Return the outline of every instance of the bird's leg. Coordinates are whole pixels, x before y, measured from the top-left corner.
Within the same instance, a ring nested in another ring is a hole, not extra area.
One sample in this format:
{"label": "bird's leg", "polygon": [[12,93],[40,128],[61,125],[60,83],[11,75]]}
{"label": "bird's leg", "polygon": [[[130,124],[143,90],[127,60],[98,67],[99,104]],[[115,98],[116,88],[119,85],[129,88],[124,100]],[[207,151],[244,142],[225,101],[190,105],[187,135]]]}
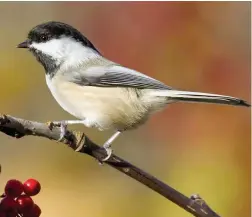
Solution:
{"label": "bird's leg", "polygon": [[60,138],[57,140],[60,141],[64,138],[65,134],[66,136],[67,127],[68,125],[75,124],[83,124],[83,120],[64,120],[62,121],[57,121],[49,122],[49,128],[52,128],[56,126],[56,127],[60,127]]}
{"label": "bird's leg", "polygon": [[112,135],[104,144],[103,147],[106,151],[107,155],[108,156],[101,160],[104,162],[110,159],[110,158],[112,154],[112,150],[111,145],[114,140],[120,135],[121,131],[118,131]]}

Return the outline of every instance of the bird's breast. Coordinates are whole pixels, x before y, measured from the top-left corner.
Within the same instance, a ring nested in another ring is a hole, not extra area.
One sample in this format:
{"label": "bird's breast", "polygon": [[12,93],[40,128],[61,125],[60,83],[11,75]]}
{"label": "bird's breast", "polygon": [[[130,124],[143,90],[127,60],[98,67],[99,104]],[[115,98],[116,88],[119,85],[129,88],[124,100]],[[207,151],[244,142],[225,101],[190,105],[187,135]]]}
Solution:
{"label": "bird's breast", "polygon": [[83,86],[64,80],[64,78],[59,76],[55,76],[52,78],[46,77],[47,84],[53,96],[62,108],[74,116],[84,121],[86,126],[91,127],[96,127],[102,129],[108,129],[110,128],[118,130],[123,130],[133,128],[144,122],[147,116],[147,110],[135,92],[126,88],[119,88],[115,87],[111,88],[103,87]]}

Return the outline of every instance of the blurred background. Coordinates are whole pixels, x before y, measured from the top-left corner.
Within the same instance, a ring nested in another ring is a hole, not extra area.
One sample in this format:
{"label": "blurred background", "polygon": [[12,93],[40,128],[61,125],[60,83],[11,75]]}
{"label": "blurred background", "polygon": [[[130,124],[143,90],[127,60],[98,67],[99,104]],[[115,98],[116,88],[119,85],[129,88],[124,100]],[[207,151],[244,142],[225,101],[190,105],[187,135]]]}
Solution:
{"label": "blurred background", "polygon": [[[29,30],[36,25],[43,22],[53,20],[65,22],[75,27],[88,37],[107,58],[156,78],[170,86],[185,90],[208,92],[240,97],[250,102],[250,57],[250,2],[164,2],[160,3],[108,2],[78,2],[46,3],[32,2],[28,3],[0,2],[0,9],[0,59],[1,105],[0,112],[27,119],[41,121],[71,119],[72,117],[60,108],[47,89],[43,69],[28,51],[15,49],[16,45],[25,39]],[[165,110],[152,117],[148,123],[137,130],[124,133],[114,144],[115,153],[167,183],[188,196],[198,192],[216,212],[223,216],[235,217],[239,216],[250,217],[250,137],[251,131],[250,118],[250,109],[242,107],[233,107],[217,105],[176,103],[171,105]],[[61,144],[41,138],[29,137],[18,140],[0,134],[0,163],[2,167],[0,178],[0,188],[3,189],[7,179],[16,178],[24,181],[31,177],[38,179],[42,185],[42,192],[33,199],[42,208],[42,217],[78,217],[82,216],[93,217],[139,216],[150,217],[175,216],[186,217],[191,215],[154,192],[108,166],[99,166],[95,160],[87,156],[76,153]],[[95,143],[102,144],[113,132],[100,132],[94,129],[88,129],[83,126],[75,126],[70,128],[84,131]]]}

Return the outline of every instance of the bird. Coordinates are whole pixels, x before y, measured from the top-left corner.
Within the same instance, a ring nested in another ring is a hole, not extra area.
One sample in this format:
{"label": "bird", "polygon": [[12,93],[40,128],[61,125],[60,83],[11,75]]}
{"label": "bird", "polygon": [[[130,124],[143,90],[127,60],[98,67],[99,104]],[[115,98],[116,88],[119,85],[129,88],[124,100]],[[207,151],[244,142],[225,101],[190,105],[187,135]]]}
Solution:
{"label": "bird", "polygon": [[37,60],[44,68],[47,85],[52,95],[61,107],[77,119],[71,120],[54,121],[53,123],[60,128],[60,140],[64,138],[68,125],[75,124],[83,124],[87,127],[96,128],[99,130],[114,130],[113,134],[103,145],[107,155],[102,161],[108,161],[112,154],[112,149],[111,145],[119,135],[128,130],[136,129],[141,125],[146,123],[150,116],[163,109],[169,104],[179,102],[187,102],[208,103],[223,104],[235,106],[243,106],[250,107],[249,103],[239,98],[217,94],[179,90],[173,88],[147,75],[114,62],[106,58],[100,52],[80,31],[68,24],[56,21],[49,21],[38,25],[34,27],[29,31],[25,41],[17,45],[17,48],[26,48],[35,56]]}

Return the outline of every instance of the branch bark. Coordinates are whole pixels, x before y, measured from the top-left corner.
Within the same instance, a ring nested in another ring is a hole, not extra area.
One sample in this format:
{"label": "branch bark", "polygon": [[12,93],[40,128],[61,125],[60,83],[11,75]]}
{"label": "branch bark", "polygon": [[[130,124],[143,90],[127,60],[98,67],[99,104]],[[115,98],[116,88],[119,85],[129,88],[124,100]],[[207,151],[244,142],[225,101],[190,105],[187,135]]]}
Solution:
{"label": "branch bark", "polygon": [[[119,157],[113,154],[111,158],[105,163],[110,166],[127,175],[145,185],[179,206],[193,215],[197,217],[221,217],[213,211],[199,195],[193,195],[189,198],[184,195],[156,178]],[[12,137],[19,138],[30,135],[33,136],[38,136],[48,138],[48,139],[57,141],[60,137],[60,131],[58,127],[55,127],[51,129],[47,123],[41,123],[33,121],[26,120],[14,117],[7,115],[0,115],[0,131]],[[106,153],[104,149],[91,141],[83,132],[76,131],[72,131],[68,130],[66,136],[61,142],[65,144],[71,148],[75,151],[85,154],[89,155],[99,160],[106,158]]]}

